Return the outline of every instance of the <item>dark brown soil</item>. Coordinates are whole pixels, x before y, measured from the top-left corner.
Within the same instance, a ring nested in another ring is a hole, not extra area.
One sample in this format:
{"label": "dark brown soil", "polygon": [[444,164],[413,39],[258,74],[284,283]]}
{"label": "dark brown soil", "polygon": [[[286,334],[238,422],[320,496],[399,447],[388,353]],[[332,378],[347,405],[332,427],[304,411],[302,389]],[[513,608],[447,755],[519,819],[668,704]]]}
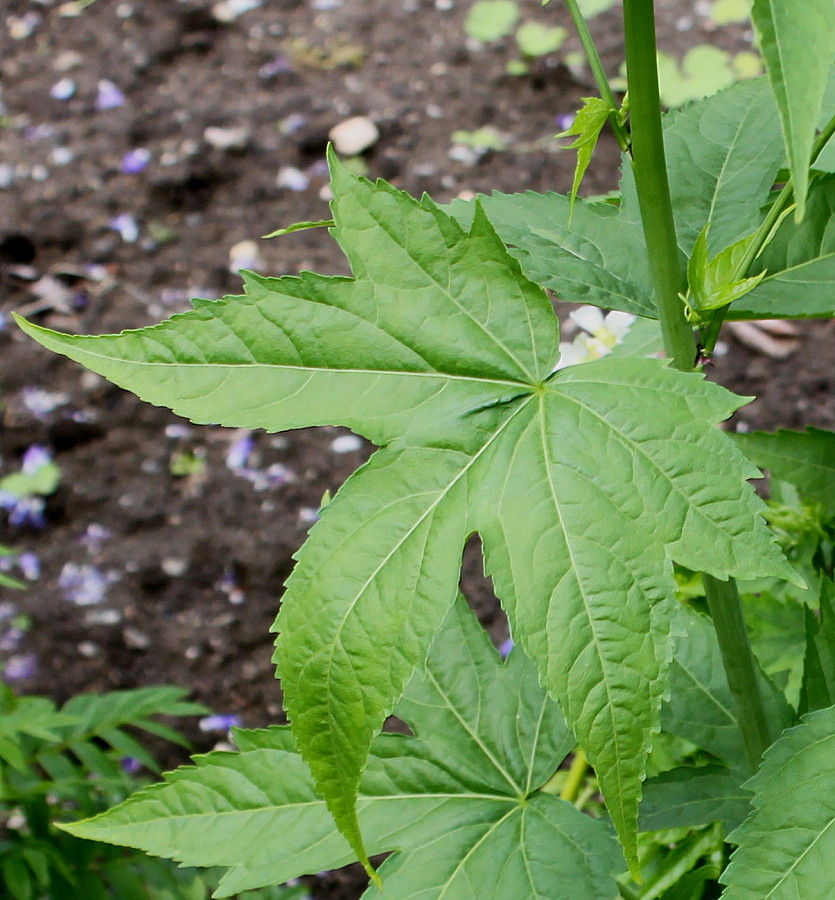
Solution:
{"label": "dark brown soil", "polygon": [[[573,77],[556,57],[538,61],[524,78],[504,74],[512,50],[506,42],[475,50],[467,41],[462,22],[470,3],[417,0],[346,0],[334,3],[270,0],[224,24],[205,0],[138,0],[95,3],[77,17],[63,17],[56,3],[6,0],[0,42],[4,114],[0,136],[0,310],[27,312],[45,325],[71,331],[110,331],[147,324],[186,307],[189,296],[218,296],[239,286],[229,267],[230,247],[292,222],[327,218],[322,162],[329,129],[356,114],[372,117],[381,137],[363,158],[369,175],[444,202],[464,191],[568,189],[574,159],[551,140],[559,116],[574,111],[594,87]],[[8,325],[0,333],[1,475],[15,470],[26,447],[39,443],[53,451],[62,474],[60,488],[48,500],[43,530],[13,529],[0,521],[0,544],[38,554],[42,571],[26,592],[5,595],[33,624],[16,654],[35,654],[35,672],[18,687],[64,700],[75,692],[162,683],[180,684],[217,712],[238,714],[247,727],[281,720],[280,691],[272,675],[270,626],[293,558],[325,490],[335,490],[371,449],[334,452],[338,428],[255,436],[247,466],[284,483],[254,484],[224,462],[237,435],[212,427],[192,427],[45,352]],[[758,399],[741,414],[748,427],[835,425],[831,325],[807,324],[801,351],[782,363],[735,346],[715,367],[716,378]],[[323,230],[258,243],[262,272],[346,272],[339,250]],[[84,607],[66,600],[58,579],[67,564],[93,566],[111,580],[103,602]],[[507,149],[469,162],[450,159],[451,132],[487,125],[507,136]],[[507,628],[480,573],[478,549],[471,547],[464,569],[464,589],[497,640]],[[584,189],[592,193],[615,185],[618,153],[604,141]],[[594,21],[609,65],[615,71],[620,58],[618,13],[612,10]],[[315,897],[359,897],[361,878],[337,875],[317,883]],[[113,81],[125,98],[110,110],[95,108],[101,80]],[[277,174],[287,166],[301,171],[310,185],[301,191],[277,185]],[[204,458],[203,473],[176,476],[170,469],[185,453]],[[236,146],[222,150],[207,140],[206,128],[238,130]],[[524,0],[524,11],[541,21],[565,19],[558,3],[543,12],[536,0]],[[143,170],[126,174],[123,156],[141,147],[150,158]],[[663,4],[665,32],[677,41],[676,13],[690,4]],[[51,410],[36,409],[33,387],[58,395]],[[71,98],[57,99],[55,86],[67,78],[75,84]],[[195,744],[203,750],[219,737],[192,731]]]}

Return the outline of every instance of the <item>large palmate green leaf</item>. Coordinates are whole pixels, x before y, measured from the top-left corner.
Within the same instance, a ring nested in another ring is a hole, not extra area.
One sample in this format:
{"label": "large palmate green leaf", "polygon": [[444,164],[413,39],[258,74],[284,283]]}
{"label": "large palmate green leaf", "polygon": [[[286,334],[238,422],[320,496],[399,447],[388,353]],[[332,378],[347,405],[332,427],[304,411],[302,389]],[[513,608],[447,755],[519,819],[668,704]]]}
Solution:
{"label": "large palmate green leaf", "polygon": [[746,455],[758,466],[769,470],[772,478],[790,483],[797,487],[803,496],[822,504],[828,515],[835,515],[835,432],[809,427],[804,432],[781,430],[774,433],[757,432],[745,434],[734,434],[733,439]]}
{"label": "large palmate green leaf", "polygon": [[480,532],[487,564],[517,640],[525,647],[597,772],[610,812],[633,864],[638,795],[651,733],[656,729],[668,655],[667,638],[673,583],[669,560],[722,577],[794,576],[757,515],[763,505],[744,480],[759,473],[713,424],[728,417],[742,401],[699,376],[670,370],[659,359],[608,359],[556,371],[559,328],[546,294],[527,279],[477,207],[468,233],[428,199],[418,202],[382,182],[373,185],[333,163],[333,232],[347,254],[356,278],[248,278],[246,296],[208,303],[154,327],[112,336],[66,336],[21,323],[41,343],[83,363],[149,400],[198,421],[274,430],[326,422],[346,425],[383,447],[326,508],[302,550],[276,623],[276,660],[295,739],[321,793],[360,858],[364,858],[354,802],[371,741],[425,655],[457,589],[461,549],[469,534]]}
{"label": "large palmate green leaf", "polygon": [[820,116],[828,77],[835,54],[835,4],[830,0],[805,0],[801,4],[791,0],[754,0],[751,14],[768,78],[776,100],[799,212],[802,216],[808,185],[808,168],[812,145]]}
{"label": "large palmate green leaf", "polygon": [[[774,125],[775,106],[764,78],[742,82],[712,97],[664,116],[664,132],[678,240],[683,256],[689,256],[699,232],[709,223],[708,249],[711,257],[757,228],[783,154],[780,136]],[[479,199],[501,238],[510,246],[528,278],[554,291],[561,300],[587,303],[644,316],[657,317],[633,177],[628,163],[623,170],[621,206],[577,200],[571,219],[569,199],[557,193],[494,194]],[[456,200],[449,209],[464,224],[472,220],[474,204]]]}
{"label": "large palmate green leaf", "polygon": [[721,879],[728,886],[722,895],[725,900],[790,900],[830,897],[832,885],[832,859],[835,852],[835,706],[807,715],[799,725],[786,732],[766,753],[761,769],[747,785],[753,792],[754,810],[746,822],[729,836],[730,841],[739,845]]}
{"label": "large palmate green leaf", "polygon": [[[412,679],[396,712],[409,723],[416,737],[386,734],[375,739],[357,804],[364,835],[371,852],[398,851],[380,868],[386,895],[403,900],[454,897],[463,900],[525,900],[546,897],[556,900],[613,900],[618,894],[613,877],[623,865],[607,824],[582,815],[569,804],[539,790],[574,743],[558,709],[538,683],[536,669],[518,648],[504,664],[461,598],[450,613],[421,674]],[[217,896],[277,883],[302,874],[343,865],[356,857],[336,830],[286,727],[275,727],[261,732],[236,731],[240,753],[212,753],[167,776],[167,784],[153,786],[99,817],[67,827],[75,834],[139,848],[192,865],[228,867]],[[376,888],[369,887],[365,898],[380,896]]]}

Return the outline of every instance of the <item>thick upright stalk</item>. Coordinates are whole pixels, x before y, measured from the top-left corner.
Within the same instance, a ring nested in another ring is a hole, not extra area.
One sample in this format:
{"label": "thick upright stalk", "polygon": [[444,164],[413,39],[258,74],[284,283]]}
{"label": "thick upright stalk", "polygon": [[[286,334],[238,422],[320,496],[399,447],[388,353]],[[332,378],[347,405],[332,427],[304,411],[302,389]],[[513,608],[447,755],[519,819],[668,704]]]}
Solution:
{"label": "thick upright stalk", "polygon": [[[684,304],[679,295],[684,288],[685,274],[679,259],[663,142],[657,72],[653,0],[624,0],[624,27],[630,106],[631,135],[635,177],[646,244],[666,355],[679,370],[690,371],[694,368],[696,347],[693,331],[686,318]],[[735,581],[721,582],[705,574],[704,581],[710,610],[749,762],[755,771],[770,738],[755,667]]]}
{"label": "thick upright stalk", "polygon": [[755,663],[743,616],[737,587],[734,580],[720,581],[708,575],[702,575],[709,609],[717,635],[724,668],[734,702],[735,710],[751,772],[756,772],[766,749],[771,745],[775,736],[771,732],[765,715]]}
{"label": "thick upright stalk", "polygon": [[679,260],[662,135],[656,54],[654,13],[652,0],[624,0],[624,27],[630,110],[631,138],[635,178],[656,303],[658,308],[665,352],[678,370],[689,371],[693,369],[695,358],[695,343],[693,331],[685,316],[685,307],[680,295],[684,288],[684,272]]}
{"label": "thick upright stalk", "polygon": [[610,109],[609,122],[621,151],[625,153],[629,152],[629,138],[618,117],[619,105],[616,101],[611,89],[600,58],[584,17],[579,7],[577,0],[564,0],[582,46],[600,96]]}

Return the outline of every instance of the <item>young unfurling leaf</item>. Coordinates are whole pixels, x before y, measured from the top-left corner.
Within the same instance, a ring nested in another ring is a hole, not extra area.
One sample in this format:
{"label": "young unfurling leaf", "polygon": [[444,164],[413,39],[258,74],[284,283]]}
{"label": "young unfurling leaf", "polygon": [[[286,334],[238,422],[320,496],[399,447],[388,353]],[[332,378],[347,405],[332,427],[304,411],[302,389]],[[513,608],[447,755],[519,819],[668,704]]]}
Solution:
{"label": "young unfurling leaf", "polygon": [[688,293],[686,301],[697,318],[703,312],[720,308],[728,305],[746,294],[759,284],[766,275],[765,270],[755,276],[741,279],[737,277],[742,262],[757,238],[756,233],[750,234],[724,249],[712,259],[708,259],[707,244],[708,224],[699,234],[694,244],[687,270],[688,280]]}

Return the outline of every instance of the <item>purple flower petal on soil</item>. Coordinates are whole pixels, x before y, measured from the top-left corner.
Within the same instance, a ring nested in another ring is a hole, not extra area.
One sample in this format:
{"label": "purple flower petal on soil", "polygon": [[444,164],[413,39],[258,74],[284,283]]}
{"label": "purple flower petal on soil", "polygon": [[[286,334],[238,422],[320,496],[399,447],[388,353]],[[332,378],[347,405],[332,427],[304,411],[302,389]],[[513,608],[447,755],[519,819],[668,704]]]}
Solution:
{"label": "purple flower petal on soil", "polygon": [[134,217],[128,213],[123,213],[110,220],[109,224],[109,228],[119,233],[123,241],[127,243],[133,243],[139,238],[139,227]]}
{"label": "purple flower petal on soil", "polygon": [[35,444],[28,447],[22,458],[21,469],[24,474],[30,475],[35,473],[44,466],[52,463],[52,456],[48,449],[40,445]]}
{"label": "purple flower petal on soil", "polygon": [[20,390],[19,398],[24,408],[36,418],[42,419],[57,408],[66,404],[69,399],[65,393],[48,391],[34,386],[25,386]]}
{"label": "purple flower petal on soil", "polygon": [[216,586],[218,590],[226,594],[230,603],[234,605],[242,605],[245,601],[245,594],[243,590],[237,583],[234,571],[230,569],[225,572]]}
{"label": "purple flower petal on soil", "polygon": [[125,96],[115,83],[107,79],[103,79],[98,82],[97,89],[97,94],[95,102],[95,108],[100,111],[121,107],[125,101]]}
{"label": "purple flower petal on soil", "polygon": [[267,487],[276,487],[285,484],[294,479],[294,472],[278,462],[270,465],[263,473],[263,477]]}
{"label": "purple flower petal on soil", "polygon": [[127,174],[136,174],[142,171],[148,164],[151,158],[151,152],[144,148],[136,148],[125,153],[120,164],[120,172]]}
{"label": "purple flower petal on soil", "polygon": [[4,681],[8,682],[24,680],[31,678],[35,673],[36,669],[36,659],[35,654],[31,653],[11,657],[2,664],[2,670],[0,670],[0,676]]}
{"label": "purple flower petal on soil", "polygon": [[103,526],[96,523],[92,523],[87,526],[84,534],[79,540],[87,549],[90,554],[94,555],[100,552],[105,541],[111,536],[111,532]]}
{"label": "purple flower petal on soil", "polygon": [[309,177],[299,169],[291,166],[284,166],[279,171],[276,180],[276,186],[285,188],[294,192],[299,192],[308,188],[310,183]]}
{"label": "purple flower petal on soil", "polygon": [[300,113],[292,113],[280,122],[279,129],[284,134],[293,134],[303,127],[307,121],[307,117]]}
{"label": "purple flower petal on soil", "polygon": [[0,634],[0,651],[10,653],[16,650],[20,644],[25,634],[25,630],[15,627],[11,627],[6,631]]}
{"label": "purple flower petal on soil", "polygon": [[318,160],[310,165],[307,170],[308,177],[327,177],[329,172],[326,160],[322,159],[323,160]]}
{"label": "purple flower petal on soil", "polygon": [[298,510],[299,522],[303,525],[311,525],[319,520],[319,510],[311,507],[302,507]]}
{"label": "purple flower petal on soil", "polygon": [[574,122],[576,117],[574,113],[563,113],[565,114],[560,114],[555,117],[555,123],[560,132],[568,130]]}
{"label": "purple flower petal on soil", "polygon": [[119,577],[113,572],[104,573],[94,566],[86,564],[80,565],[73,563],[66,563],[63,567],[58,580],[58,587],[62,592],[65,600],[79,606],[85,606],[98,604],[104,601],[107,589]]}
{"label": "purple flower petal on soil", "polygon": [[32,551],[21,553],[17,561],[20,570],[26,580],[31,581],[35,581],[39,579],[41,572],[40,562],[38,556]]}
{"label": "purple flower petal on soil", "polygon": [[510,638],[508,638],[501,642],[498,648],[499,655],[503,659],[507,658],[514,645],[514,641]]}
{"label": "purple flower petal on soil", "polygon": [[251,433],[245,433],[236,439],[231,445],[226,456],[225,463],[228,468],[233,471],[238,471],[244,468],[247,460],[253,449],[253,441]]}
{"label": "purple flower petal on soil", "polygon": [[69,99],[75,94],[76,88],[75,82],[69,78],[62,78],[51,87],[50,92],[50,96],[54,99],[63,101]]}
{"label": "purple flower petal on soil", "polygon": [[17,614],[17,608],[12,602],[5,601],[0,603],[0,622],[4,619],[11,618]]}
{"label": "purple flower petal on soil", "polygon": [[289,73],[293,71],[291,62],[287,56],[279,53],[275,58],[261,66],[258,71],[259,77],[265,80],[269,79],[279,74]]}
{"label": "purple flower petal on soil", "polygon": [[241,721],[239,716],[232,714],[215,714],[200,719],[198,724],[201,731],[205,733],[212,732],[226,732],[233,727],[240,727]]}
{"label": "purple flower petal on soil", "polygon": [[38,529],[44,528],[45,523],[44,514],[45,502],[41,497],[28,496],[24,497],[18,497],[5,491],[0,491],[0,508],[6,509],[8,513],[8,524],[14,527],[28,526]]}
{"label": "purple flower petal on soil", "polygon": [[72,310],[77,312],[81,312],[85,310],[89,307],[91,300],[91,294],[85,289],[81,289],[73,294],[70,298],[69,303]]}

